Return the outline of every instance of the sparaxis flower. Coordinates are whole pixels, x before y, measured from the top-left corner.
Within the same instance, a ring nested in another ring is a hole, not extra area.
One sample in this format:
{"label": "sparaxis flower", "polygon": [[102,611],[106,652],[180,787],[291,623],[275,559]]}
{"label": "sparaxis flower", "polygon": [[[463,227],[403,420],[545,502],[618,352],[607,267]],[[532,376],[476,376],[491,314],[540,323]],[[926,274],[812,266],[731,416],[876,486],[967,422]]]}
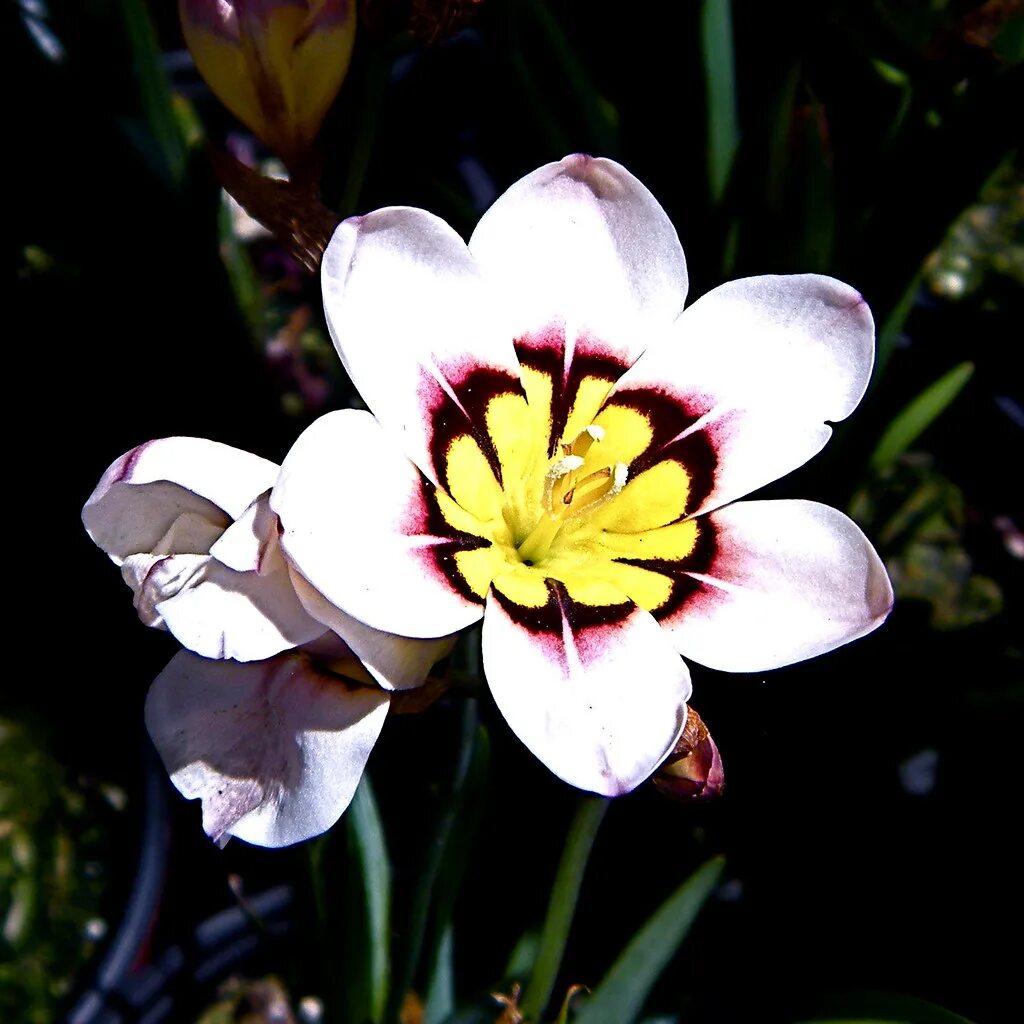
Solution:
{"label": "sparaxis flower", "polygon": [[347,73],[355,37],[356,13],[354,0],[179,0],[179,12],[185,39],[199,71],[214,93],[234,114],[289,165],[302,161]]}
{"label": "sparaxis flower", "polygon": [[876,552],[853,522],[834,509],[810,501],[735,500],[801,465],[827,443],[833,422],[849,416],[864,393],[874,357],[873,320],[856,290],[825,276],[757,277],[724,284],[684,309],[688,271],[676,232],[652,194],[618,163],[576,155],[538,169],[508,190],[483,217],[467,245],[446,223],[421,209],[387,208],[340,224],[324,256],[322,278],[327,321],[341,359],[372,413],[349,410],[323,416],[302,435],[286,458],[271,497],[287,557],[327,600],[369,625],[407,636],[441,636],[483,619],[483,663],[491,693],[512,729],[553,772],[576,786],[612,796],[633,789],[671,753],[684,727],[691,680],[682,655],[726,671],[766,671],[826,652],[876,628],[891,608],[892,588]]}
{"label": "sparaxis flower", "polygon": [[229,446],[198,438],[174,437],[150,441],[124,454],[108,468],[82,511],[88,533],[121,569],[143,623],[168,630],[188,649],[177,654],[153,683],[146,701],[146,725],[174,784],[184,796],[202,800],[204,829],[220,845],[233,835],[261,846],[284,846],[327,830],[349,805],[390,706],[392,691],[420,686],[433,663],[449,652],[451,639],[421,640],[380,633],[332,606],[284,561],[278,543],[278,517],[269,509],[268,492],[280,469],[274,463]]}
{"label": "sparaxis flower", "polygon": [[173,437],[146,442],[119,457],[109,466],[83,508],[82,520],[91,538],[120,568],[142,622],[169,631],[189,650],[206,658],[256,662],[318,639],[329,631],[340,637],[384,689],[402,689],[420,685],[432,664],[450,648],[450,639],[428,644],[376,631],[329,604],[283,557],[278,543],[278,518],[269,508],[268,493],[280,470],[275,463],[234,447],[201,438]]}

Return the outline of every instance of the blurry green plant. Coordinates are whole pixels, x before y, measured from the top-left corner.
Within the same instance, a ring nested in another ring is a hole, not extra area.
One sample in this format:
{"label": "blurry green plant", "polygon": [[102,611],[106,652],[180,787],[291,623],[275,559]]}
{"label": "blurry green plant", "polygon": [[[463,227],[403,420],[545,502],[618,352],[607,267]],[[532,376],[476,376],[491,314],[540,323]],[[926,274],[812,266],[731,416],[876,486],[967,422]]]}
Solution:
{"label": "blurry green plant", "polygon": [[933,458],[924,452],[901,455],[855,494],[849,514],[873,535],[891,577],[898,601],[908,600],[921,601],[929,606],[931,627],[941,630],[961,628],[983,622],[1000,613],[1003,603],[1001,589],[993,579],[976,573],[964,537],[966,513],[964,492],[935,468]]}
{"label": "blurry green plant", "polygon": [[100,915],[117,828],[116,816],[125,808],[126,795],[117,787],[73,779],[39,734],[26,724],[0,719],[0,995],[0,1019],[21,1024],[48,1024],[56,1019],[57,1007],[106,932],[107,924]]}
{"label": "blurry green plant", "polygon": [[968,207],[954,222],[943,241],[925,263],[925,277],[931,290],[945,299],[953,301],[966,298],[992,282],[992,278],[1003,276],[1018,286],[1024,286],[1024,175],[1009,158],[996,171],[982,189],[977,202]]}

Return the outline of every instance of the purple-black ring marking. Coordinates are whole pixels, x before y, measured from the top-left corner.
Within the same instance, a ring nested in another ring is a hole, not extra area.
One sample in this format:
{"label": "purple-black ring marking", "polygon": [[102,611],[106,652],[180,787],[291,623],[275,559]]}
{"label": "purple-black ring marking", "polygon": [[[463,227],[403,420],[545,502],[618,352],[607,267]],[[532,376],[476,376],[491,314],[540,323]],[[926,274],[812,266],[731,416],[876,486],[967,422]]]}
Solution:
{"label": "purple-black ring marking", "polygon": [[510,619],[535,636],[553,636],[561,640],[563,633],[563,613],[568,621],[571,632],[575,636],[586,630],[600,627],[613,626],[625,620],[634,611],[635,605],[629,600],[613,605],[588,605],[572,600],[562,582],[551,579],[545,579],[549,599],[544,605],[535,608],[519,605],[502,594],[497,587],[492,587],[495,598]]}
{"label": "purple-black ring marking", "polygon": [[500,396],[507,394],[525,397],[521,382],[504,371],[486,367],[475,366],[461,373],[451,373],[446,375],[451,388],[462,408],[458,408],[436,382],[431,381],[428,415],[430,419],[430,456],[437,477],[446,491],[451,492],[446,455],[451,446],[459,437],[468,436],[475,440],[493,472],[499,486],[503,486],[500,461],[492,439],[486,429],[486,411],[491,401]]}
{"label": "purple-black ring marking", "polygon": [[[652,433],[651,443],[628,467],[631,479],[665,460],[680,463],[690,479],[686,505],[676,523],[704,503],[712,491],[718,460],[714,434],[725,427],[719,422],[674,440],[708,412],[699,403],[659,387],[649,386],[616,391],[600,408],[630,408],[648,420]],[[432,379],[424,383],[431,428],[430,455],[442,488],[451,493],[446,453],[460,436],[474,438],[500,486],[504,487],[498,454],[486,427],[486,412],[491,401],[505,393],[526,398],[522,383],[503,370],[473,365],[461,372],[448,371],[445,376],[462,409]],[[629,367],[623,360],[586,336],[579,337],[567,372],[564,363],[564,330],[556,325],[544,331],[518,338],[513,345],[521,365],[548,376],[552,384],[548,454],[554,457],[581,384],[588,377],[606,381],[610,389]],[[631,600],[613,605],[588,605],[572,601],[562,583],[546,577],[549,599],[541,608],[522,607],[495,590],[496,598],[509,617],[533,634],[562,635],[564,613],[573,632],[612,625],[625,620],[635,607]],[[708,594],[707,587],[686,574],[707,572],[717,555],[716,532],[708,518],[699,519],[694,549],[681,560],[618,558],[612,560],[657,572],[671,581],[669,596],[651,613],[660,621],[677,615],[684,606]],[[422,533],[446,539],[429,549],[430,560],[458,594],[473,602],[483,603],[458,569],[456,554],[489,546],[491,540],[453,529],[442,514],[433,485],[423,478],[421,488],[423,511]]]}
{"label": "purple-black ring marking", "polygon": [[563,328],[551,327],[547,331],[517,339],[513,344],[520,364],[548,376],[552,382],[551,423],[548,441],[548,458],[554,457],[582,382],[587,377],[606,380],[610,388],[629,368],[624,361],[611,353],[602,351],[596,342],[584,336],[578,337],[567,377],[565,376],[564,357],[565,342]]}
{"label": "purple-black ring marking", "polygon": [[693,572],[705,574],[709,572],[719,552],[716,529],[707,516],[696,519],[697,535],[694,547],[686,556],[679,560],[618,557],[615,561],[655,572],[668,579],[672,585],[669,594],[663,603],[650,611],[659,622],[675,616],[688,604],[699,601],[707,591],[706,585],[688,575]]}
{"label": "purple-black ring marking", "polygon": [[717,450],[706,429],[699,429],[677,440],[673,439],[700,419],[705,412],[676,395],[651,386],[615,392],[603,406],[601,410],[619,407],[633,410],[647,419],[652,431],[652,443],[629,465],[629,479],[634,479],[647,470],[664,461],[677,461],[689,476],[689,491],[682,517],[700,507],[712,491],[718,462]]}

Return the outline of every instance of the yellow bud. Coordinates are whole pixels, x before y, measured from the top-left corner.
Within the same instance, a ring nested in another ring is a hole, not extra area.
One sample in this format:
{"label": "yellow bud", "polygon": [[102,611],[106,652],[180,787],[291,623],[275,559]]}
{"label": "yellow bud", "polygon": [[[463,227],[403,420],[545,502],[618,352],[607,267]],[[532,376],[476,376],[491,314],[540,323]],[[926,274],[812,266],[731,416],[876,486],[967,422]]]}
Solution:
{"label": "yellow bud", "polygon": [[185,39],[201,75],[222,103],[290,166],[301,163],[341,85],[349,66],[354,40],[356,19],[355,0],[179,0],[179,11]]}

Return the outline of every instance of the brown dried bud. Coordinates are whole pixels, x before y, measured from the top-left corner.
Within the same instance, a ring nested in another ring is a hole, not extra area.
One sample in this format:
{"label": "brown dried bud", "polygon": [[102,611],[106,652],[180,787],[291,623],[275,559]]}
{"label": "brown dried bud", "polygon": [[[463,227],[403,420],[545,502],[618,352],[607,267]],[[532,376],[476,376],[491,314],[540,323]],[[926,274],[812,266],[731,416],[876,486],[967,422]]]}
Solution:
{"label": "brown dried bud", "polygon": [[721,795],[724,788],[724,769],[719,751],[708,729],[698,714],[692,707],[688,707],[687,721],[676,747],[652,777],[652,782],[659,791],[678,800],[687,801],[708,799]]}

